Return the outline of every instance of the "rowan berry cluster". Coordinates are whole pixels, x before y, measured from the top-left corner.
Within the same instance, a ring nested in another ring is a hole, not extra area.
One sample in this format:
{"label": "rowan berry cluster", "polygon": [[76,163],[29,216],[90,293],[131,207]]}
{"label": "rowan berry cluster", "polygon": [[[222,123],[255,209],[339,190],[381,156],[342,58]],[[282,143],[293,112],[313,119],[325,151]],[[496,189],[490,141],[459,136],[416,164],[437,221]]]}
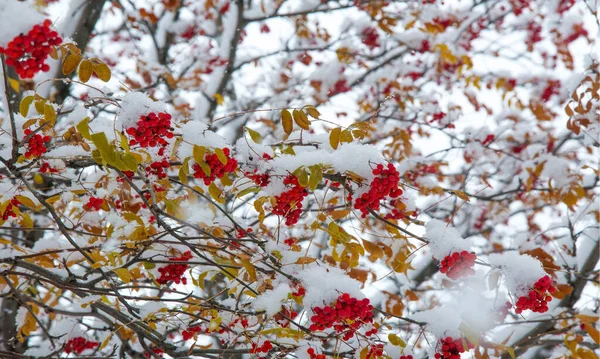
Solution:
{"label": "rowan berry cluster", "polygon": [[399,359],[413,359],[413,356],[411,355],[401,355]]}
{"label": "rowan berry cluster", "polygon": [[153,162],[148,166],[145,169],[148,174],[155,175],[158,179],[162,179],[167,177],[167,173],[164,171],[170,167],[170,162],[166,159],[161,160],[163,161],[157,161]]}
{"label": "rowan berry cluster", "polygon": [[313,348],[308,348],[307,351],[310,357],[310,359],[326,359],[326,356],[323,354],[317,354]]}
{"label": "rowan berry cluster", "polygon": [[361,42],[367,46],[371,49],[378,47],[382,46],[381,45],[379,41],[379,33],[378,33],[376,28],[372,27],[366,27],[361,33]]}
{"label": "rowan berry cluster", "polygon": [[90,211],[97,211],[101,210],[101,208],[104,202],[104,199],[96,197],[90,197],[90,198],[86,204],[84,205],[84,209]]}
{"label": "rowan berry cluster", "polygon": [[[152,352],[156,355],[162,356],[165,352],[165,351],[159,348],[154,348],[153,347]],[[147,352],[143,354],[146,358],[150,358],[151,354]]]}
{"label": "rowan berry cluster", "polygon": [[312,324],[309,327],[311,331],[324,330],[333,327],[339,333],[344,333],[344,340],[348,340],[353,337],[357,329],[364,324],[373,322],[373,307],[368,298],[360,300],[352,297],[347,293],[343,293],[331,306],[319,307],[315,307],[313,310],[315,314],[311,317]]}
{"label": "rowan berry cluster", "polygon": [[194,177],[199,179],[203,179],[205,185],[209,185],[214,182],[216,178],[222,178],[228,173],[235,172],[238,166],[238,162],[234,159],[230,157],[230,152],[229,148],[223,148],[223,152],[226,157],[226,163],[224,164],[222,163],[217,154],[213,153],[206,154],[204,159],[206,163],[210,169],[210,173],[207,175],[203,170],[201,166],[197,163],[193,165]]}
{"label": "rowan berry cluster", "polygon": [[165,138],[165,137],[169,139],[173,138],[173,129],[171,126],[171,120],[172,116],[170,114],[161,112],[157,114],[152,112],[147,115],[141,115],[137,123],[137,127],[129,127],[126,131],[129,135],[134,137],[129,142],[130,145],[134,145],[138,144],[142,147],[146,148],[147,147],[166,146],[168,143]]}
{"label": "rowan berry cluster", "polygon": [[261,187],[265,187],[269,184],[270,180],[270,176],[266,173],[262,174],[258,173],[256,169],[255,168],[254,172],[244,172],[245,176],[251,180],[257,185]]}
{"label": "rowan berry cluster", "polygon": [[440,272],[446,274],[450,279],[455,280],[475,274],[473,267],[475,262],[476,256],[474,252],[463,251],[461,252],[455,252],[448,255],[443,259],[439,262],[440,268]]}
{"label": "rowan berry cluster", "polygon": [[[187,280],[184,276],[186,270],[189,268],[187,264],[170,264],[166,266],[159,268],[158,271],[161,274],[157,281],[160,284],[165,284],[170,281],[172,281],[178,284],[180,283],[187,284]],[[168,259],[171,261],[188,261],[193,258],[191,252],[192,251],[186,251],[179,257],[174,257]]]}
{"label": "rowan berry cluster", "polygon": [[355,201],[354,208],[361,211],[363,218],[367,216],[370,210],[378,210],[380,207],[380,201],[387,197],[396,198],[400,196],[403,192],[398,186],[400,176],[394,165],[390,163],[386,169],[382,164],[378,164],[372,172],[376,176],[371,182],[369,191],[364,193]]}
{"label": "rowan berry cluster", "polygon": [[384,345],[382,344],[372,344],[370,346],[366,356],[366,359],[372,359],[379,358],[383,356],[384,349]]}
{"label": "rowan berry cluster", "polygon": [[553,298],[548,294],[556,292],[556,288],[551,278],[546,275],[538,280],[534,285],[534,287],[530,290],[526,296],[521,296],[516,303],[516,313],[519,314],[525,310],[530,310],[537,313],[543,313],[548,311],[548,304]]}
{"label": "rowan berry cluster", "polygon": [[294,292],[292,292],[292,296],[299,297],[303,297],[306,293],[306,292],[305,288],[301,285],[297,285]]}
{"label": "rowan berry cluster", "polygon": [[[25,158],[39,157],[43,155],[47,150],[45,143],[49,142],[51,139],[49,136],[41,135],[37,133],[28,138],[27,145],[27,150],[25,153]],[[27,128],[24,132],[25,136],[29,136],[33,131]]]}
{"label": "rowan berry cluster", "polygon": [[76,337],[71,339],[65,343],[64,350],[63,348],[64,353],[68,354],[72,353],[80,354],[84,351],[88,349],[92,349],[96,348],[99,344],[98,342],[90,341],[82,337]]}
{"label": "rowan berry cluster", "polygon": [[43,173],[57,173],[61,170],[54,168],[50,167],[50,164],[47,162],[43,162],[41,167],[40,168],[40,172]]}
{"label": "rowan berry cluster", "polygon": [[182,336],[184,340],[188,340],[195,336],[197,334],[203,331],[200,325],[196,325],[196,326],[189,327],[188,329],[182,331]]}
{"label": "rowan berry cluster", "polygon": [[292,188],[275,197],[276,203],[272,210],[273,214],[283,216],[285,220],[285,223],[288,227],[297,223],[302,213],[302,202],[308,194],[307,190],[299,184],[298,179],[292,175],[288,175],[282,183],[287,186]]}
{"label": "rowan berry cluster", "polygon": [[250,353],[268,353],[273,347],[272,343],[268,340],[266,340],[260,347],[257,343],[252,343],[252,348],[250,349]]}
{"label": "rowan berry cluster", "polygon": [[434,355],[434,359],[460,359],[460,354],[464,352],[468,349],[472,349],[474,346],[465,339],[467,344],[468,348],[465,348],[463,344],[463,339],[459,338],[454,340],[452,337],[448,336],[448,337],[441,339],[439,343],[439,352]]}
{"label": "rowan berry cluster", "polygon": [[13,206],[16,207],[22,203],[16,198],[12,198],[6,208],[3,214],[2,215],[2,220],[6,221],[10,217],[12,217],[16,218],[17,216],[12,209]]}
{"label": "rowan berry cluster", "polygon": [[62,40],[58,35],[58,33],[50,28],[52,21],[46,20],[41,24],[36,25],[26,34],[20,34],[7,44],[6,48],[0,47],[0,54],[6,55],[6,64],[14,67],[17,74],[24,79],[33,78],[35,74],[41,71],[46,72],[50,70],[49,64],[44,63],[52,51],[52,47],[62,44]]}

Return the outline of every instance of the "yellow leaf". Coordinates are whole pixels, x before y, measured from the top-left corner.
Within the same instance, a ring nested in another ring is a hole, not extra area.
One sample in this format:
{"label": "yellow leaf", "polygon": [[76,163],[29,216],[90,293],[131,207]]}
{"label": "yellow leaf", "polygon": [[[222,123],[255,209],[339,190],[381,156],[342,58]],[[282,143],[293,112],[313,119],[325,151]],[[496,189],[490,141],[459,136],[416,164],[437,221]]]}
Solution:
{"label": "yellow leaf", "polygon": [[465,201],[468,202],[470,201],[470,198],[463,192],[459,190],[451,190],[450,192],[454,193],[456,196]]}
{"label": "yellow leaf", "polygon": [[34,182],[35,183],[39,185],[43,184],[44,183],[44,179],[42,175],[38,173],[36,173],[33,178]]}
{"label": "yellow leaf", "polygon": [[72,53],[68,55],[63,64],[62,71],[64,75],[68,75],[74,71],[77,67],[82,59],[82,56],[78,54]]}
{"label": "yellow leaf", "polygon": [[262,141],[262,136],[258,132],[247,127],[244,127],[248,132],[251,138],[255,143],[260,144]]}
{"label": "yellow leaf", "polygon": [[224,165],[226,165],[228,161],[227,157],[222,149],[218,148],[215,148],[214,151],[218,158],[220,162]]}
{"label": "yellow leaf", "polygon": [[89,117],[86,117],[76,125],[76,127],[77,131],[81,133],[82,137],[88,140],[92,140],[91,139],[89,124]]}
{"label": "yellow leaf", "polygon": [[20,90],[20,82],[17,80],[12,78],[8,78],[8,81],[10,86],[14,91],[18,93]]}
{"label": "yellow leaf", "polygon": [[222,197],[223,192],[216,186],[214,182],[210,184],[208,189],[209,193],[213,199],[219,203],[225,203],[225,199],[223,195]]}
{"label": "yellow leaf", "polygon": [[296,264],[304,265],[312,263],[316,261],[316,258],[308,257],[301,257],[297,259]]}
{"label": "yellow leaf", "polygon": [[375,260],[382,258],[384,254],[383,249],[374,243],[363,239],[363,245],[366,251],[370,253],[371,254],[371,258],[369,258],[373,261],[377,261]]}
{"label": "yellow leaf", "polygon": [[44,108],[44,114],[45,120],[53,124],[56,122],[56,112],[54,108],[51,104],[46,104]]}
{"label": "yellow leaf", "polygon": [[80,63],[78,71],[78,75],[81,81],[84,83],[88,82],[92,75],[93,71],[93,64],[88,60],[84,60]]}
{"label": "yellow leaf", "polygon": [[224,101],[224,97],[220,94],[218,93],[216,93],[213,95],[217,103],[217,105],[222,105]]}
{"label": "yellow leaf", "polygon": [[27,96],[21,100],[19,111],[20,113],[23,117],[26,117],[28,113],[30,107],[34,99],[34,96]]}
{"label": "yellow leaf", "polygon": [[331,146],[334,150],[337,149],[338,145],[339,145],[341,129],[340,127],[335,127],[331,132],[329,136],[329,142]]}
{"label": "yellow leaf", "polygon": [[403,348],[406,347],[406,343],[399,337],[395,334],[388,334],[388,339],[391,344],[395,346],[398,346]]}
{"label": "yellow leaf", "polygon": [[323,175],[321,169],[317,166],[311,166],[310,169],[310,178],[308,182],[308,186],[310,190],[314,191],[317,188],[323,177]]}
{"label": "yellow leaf", "polygon": [[342,210],[334,210],[329,213],[329,214],[334,220],[338,220],[343,218],[347,216],[350,212],[350,210],[344,209]]}
{"label": "yellow leaf", "polygon": [[116,274],[124,283],[128,283],[131,282],[131,275],[128,269],[124,268],[118,268],[113,270]]}
{"label": "yellow leaf", "polygon": [[295,109],[294,108],[292,115],[295,122],[298,126],[305,130],[309,130],[310,123],[305,113],[299,110]]}
{"label": "yellow leaf", "polygon": [[28,197],[20,195],[16,195],[15,198],[19,200],[21,203],[22,204],[30,208],[34,209],[37,207],[32,200]]}
{"label": "yellow leaf", "polygon": [[256,270],[253,264],[249,261],[244,259],[240,259],[244,268],[245,268],[252,282],[255,282],[257,279]]}
{"label": "yellow leaf", "polygon": [[285,133],[289,135],[293,130],[293,122],[291,113],[287,110],[282,110],[281,115],[282,119],[282,123],[284,130]]}
{"label": "yellow leaf", "polygon": [[93,71],[98,77],[100,79],[105,82],[109,81],[111,77],[111,72],[108,66],[102,62],[98,63],[94,63],[93,66]]}
{"label": "yellow leaf", "polygon": [[311,106],[306,106],[305,111],[306,109],[307,114],[316,119],[320,119],[319,118],[321,114],[320,113],[315,107]]}
{"label": "yellow leaf", "polygon": [[199,164],[205,161],[205,158],[206,148],[202,146],[193,145],[193,157],[195,162]]}

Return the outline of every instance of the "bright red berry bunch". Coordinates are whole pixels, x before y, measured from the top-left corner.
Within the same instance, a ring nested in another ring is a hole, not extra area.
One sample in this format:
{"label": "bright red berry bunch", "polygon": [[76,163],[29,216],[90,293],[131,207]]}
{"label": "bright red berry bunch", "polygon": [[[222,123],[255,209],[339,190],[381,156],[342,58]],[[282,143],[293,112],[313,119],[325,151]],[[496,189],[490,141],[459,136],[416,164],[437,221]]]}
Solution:
{"label": "bright red berry bunch", "polygon": [[254,172],[244,172],[245,176],[251,180],[257,185],[261,187],[265,187],[269,184],[270,180],[270,178],[269,174],[265,173],[264,174],[258,173],[256,169],[255,168]]}
{"label": "bright red berry bunch", "polygon": [[171,126],[171,120],[172,116],[170,114],[161,112],[157,114],[152,112],[147,115],[142,115],[137,122],[137,127],[130,127],[125,131],[134,138],[129,140],[130,145],[134,145],[138,144],[142,147],[146,148],[147,147],[166,146],[168,143],[165,138],[165,137],[169,139],[173,138],[173,129]]}
{"label": "bright red berry bunch", "polygon": [[[462,338],[454,339],[448,336],[448,337],[441,339],[439,343],[439,352],[434,355],[434,359],[460,359],[460,354],[468,350],[464,347]],[[469,350],[475,347],[465,339]]]}
{"label": "bright red berry bunch", "polygon": [[[43,136],[37,133],[29,138],[27,142],[27,150],[25,153],[25,157],[28,158],[39,157],[43,155],[47,150],[45,144],[51,140],[50,136]],[[29,128],[24,131],[25,136],[29,136],[32,132]]]}
{"label": "bright red berry bunch", "polygon": [[2,218],[5,222],[10,217],[12,217],[16,218],[17,216],[12,209],[13,206],[16,207],[22,203],[16,198],[12,198],[6,208],[3,214],[2,213]]}
{"label": "bright red berry bunch", "polygon": [[534,287],[530,290],[526,296],[521,296],[516,303],[516,313],[519,314],[525,310],[530,310],[537,313],[543,313],[548,311],[548,304],[553,298],[548,294],[556,292],[556,288],[551,278],[546,275],[538,280],[534,285]]}
{"label": "bright red berry bunch", "polygon": [[24,79],[32,78],[36,74],[41,71],[47,72],[51,69],[45,62],[52,51],[52,47],[62,44],[62,40],[58,35],[58,33],[50,28],[52,21],[46,20],[41,24],[36,25],[26,34],[20,34],[7,44],[6,48],[0,47],[0,54],[5,54],[6,58],[6,64],[14,67],[18,75]]}
{"label": "bright red berry bunch", "polygon": [[443,259],[439,262],[440,268],[440,272],[446,274],[450,279],[454,280],[472,275],[476,272],[473,270],[474,262],[475,264],[476,254],[473,252],[463,251],[461,252],[455,252],[448,255]]}
{"label": "bright red berry bunch", "polygon": [[303,297],[306,293],[306,292],[305,288],[301,285],[297,285],[294,292],[292,292],[292,296],[299,297]]}
{"label": "bright red berry bunch", "polygon": [[96,348],[99,344],[98,342],[90,341],[82,337],[76,337],[69,340],[65,345],[63,351],[67,354],[73,353],[80,354],[84,351],[88,349],[92,349]]}
{"label": "bright red berry bunch", "polygon": [[379,40],[379,33],[378,33],[376,28],[372,27],[366,27],[361,33],[361,42],[367,46],[371,49],[381,46]]}
{"label": "bright red berry bunch", "polygon": [[316,354],[315,349],[312,348],[308,348],[307,351],[310,357],[310,359],[326,359],[326,356],[323,354]]}
{"label": "bright red berry bunch", "polygon": [[226,163],[221,162],[217,154],[213,153],[206,154],[204,159],[206,163],[209,166],[210,170],[209,176],[204,172],[200,165],[196,163],[193,165],[194,175],[195,178],[203,179],[205,185],[209,185],[214,182],[216,178],[222,178],[228,173],[235,172],[238,166],[238,162],[234,159],[230,157],[230,152],[229,148],[223,148],[223,152],[226,157]]}
{"label": "bright red berry bunch", "polygon": [[145,169],[148,174],[156,175],[155,176],[159,178],[157,179],[162,179],[167,177],[167,173],[164,171],[170,167],[170,162],[166,159],[161,160],[163,161],[157,161],[153,162],[148,166]]}
{"label": "bright red berry bunch", "polygon": [[411,355],[403,355],[398,359],[413,359],[413,356]]}
{"label": "bright red berry bunch", "polygon": [[201,326],[198,325],[190,327],[182,332],[182,336],[184,340],[188,340],[192,338],[195,335],[201,332],[202,332],[202,330]]}
{"label": "bright red berry bunch", "polygon": [[[167,282],[172,281],[178,284],[180,283],[187,284],[187,280],[184,276],[186,270],[189,268],[187,264],[170,264],[166,266],[158,269],[158,270],[161,275],[157,280],[158,284],[166,284]],[[174,257],[168,259],[171,261],[189,261],[192,257],[191,251],[186,251],[179,257]]]}
{"label": "bright red berry bunch", "polygon": [[101,208],[104,202],[104,199],[96,197],[90,197],[90,198],[86,204],[84,205],[84,209],[88,210],[89,211],[97,211],[101,210]]}
{"label": "bright red berry bunch", "polygon": [[257,343],[252,343],[252,348],[250,349],[250,353],[268,353],[273,347],[273,346],[269,340],[266,340],[260,347]]}
{"label": "bright red berry bunch", "polygon": [[284,185],[292,188],[282,193],[278,196],[275,196],[276,204],[272,211],[276,215],[284,216],[286,226],[290,226],[297,223],[302,213],[302,200],[308,195],[308,191],[300,185],[297,178],[293,175],[289,175],[283,181]]}
{"label": "bright red berry bunch", "polygon": [[41,167],[40,168],[40,172],[43,173],[57,173],[61,170],[54,168],[50,167],[50,164],[47,162],[43,162]]}
{"label": "bright red berry bunch", "polygon": [[371,344],[369,348],[368,352],[366,356],[366,359],[372,359],[379,358],[383,356],[384,349],[384,345],[382,344]]}
{"label": "bright red berry bunch", "polygon": [[343,293],[331,306],[319,307],[315,307],[313,310],[315,314],[311,317],[312,324],[310,326],[311,331],[323,330],[333,327],[339,333],[344,333],[344,340],[348,340],[353,337],[357,329],[364,324],[373,322],[373,307],[370,303],[370,299],[366,298],[361,300],[351,297],[348,293]]}
{"label": "bright red berry bunch", "polygon": [[404,192],[398,187],[400,176],[394,165],[390,163],[386,169],[382,164],[378,164],[372,172],[376,176],[372,181],[368,192],[364,193],[355,201],[354,208],[361,211],[363,218],[367,216],[370,210],[378,210],[380,207],[380,201],[386,197],[397,198]]}

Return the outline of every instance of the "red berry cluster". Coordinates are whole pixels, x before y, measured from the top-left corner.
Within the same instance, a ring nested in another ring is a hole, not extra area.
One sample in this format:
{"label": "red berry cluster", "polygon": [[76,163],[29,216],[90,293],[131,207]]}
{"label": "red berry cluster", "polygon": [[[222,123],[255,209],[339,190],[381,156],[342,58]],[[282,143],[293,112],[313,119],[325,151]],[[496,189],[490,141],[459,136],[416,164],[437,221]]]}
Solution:
{"label": "red berry cluster", "polygon": [[378,47],[382,46],[381,45],[379,41],[379,33],[378,33],[376,28],[372,27],[366,27],[361,33],[361,42],[367,46],[371,49]]}
{"label": "red berry cluster", "polygon": [[400,196],[403,192],[398,186],[400,176],[394,165],[389,163],[386,170],[382,164],[378,164],[372,172],[376,177],[372,181],[368,192],[362,194],[361,197],[356,199],[354,206],[354,208],[360,210],[363,218],[367,216],[370,210],[378,210],[380,206],[380,201],[387,197],[396,198]]}
{"label": "red berry cluster", "polygon": [[[27,150],[25,153],[25,158],[39,157],[43,155],[47,150],[45,144],[51,140],[50,136],[43,136],[37,133],[29,137],[27,144]],[[31,134],[33,130],[27,129],[23,131],[26,137]]]}
{"label": "red berry cluster", "polygon": [[372,359],[379,358],[383,356],[384,349],[384,345],[382,344],[372,344],[370,346],[366,356],[366,359]]}
{"label": "red berry cluster", "polygon": [[308,191],[300,185],[297,178],[290,174],[283,181],[284,185],[293,187],[290,189],[282,193],[278,196],[275,196],[276,204],[272,211],[276,215],[284,216],[286,226],[290,226],[297,223],[302,213],[302,200],[308,195]]}
{"label": "red berry cluster", "polygon": [[145,169],[148,174],[150,174],[155,175],[158,179],[162,179],[167,177],[167,173],[164,171],[170,167],[170,162],[166,159],[161,160],[163,161],[157,161],[153,162],[148,166]]}
{"label": "red berry cluster", "polygon": [[326,359],[326,356],[323,354],[316,354],[315,349],[312,348],[308,348],[307,351],[310,357],[310,359]]}
{"label": "red berry cluster", "polygon": [[[165,351],[159,348],[154,348],[153,347],[152,352],[156,355],[162,356],[165,352]],[[147,352],[143,354],[146,358],[150,358],[151,354]]]}
{"label": "red berry cluster", "polygon": [[258,173],[256,169],[255,168],[254,172],[244,172],[245,176],[251,180],[257,185],[261,187],[265,187],[269,184],[270,180],[270,176],[266,173],[262,174]]}
{"label": "red berry cluster", "polygon": [[228,173],[235,172],[238,166],[238,162],[234,159],[230,157],[230,152],[229,148],[223,148],[223,152],[226,157],[227,161],[224,165],[215,153],[210,154],[206,154],[204,159],[207,164],[210,168],[210,174],[207,176],[199,164],[193,164],[194,176],[196,178],[203,179],[205,185],[209,185],[214,182],[216,178],[221,178]]}
{"label": "red berry cluster", "polygon": [[473,252],[463,251],[461,252],[455,252],[448,255],[443,259],[439,262],[440,268],[440,272],[446,274],[450,279],[455,280],[472,275],[476,272],[473,269],[474,263],[477,255]]}
{"label": "red berry cluster", "polygon": [[250,349],[250,353],[268,353],[273,347],[273,346],[269,340],[266,340],[260,347],[257,343],[252,343],[252,348]]}
{"label": "red berry cluster", "polygon": [[[460,353],[467,351],[463,344],[463,339],[459,338],[458,339],[454,339],[448,336],[448,337],[441,339],[439,343],[439,352],[434,355],[434,359],[460,359]],[[469,350],[475,347],[465,339]]]}
{"label": "red berry cluster", "polygon": [[556,288],[551,278],[546,275],[538,280],[534,285],[534,287],[529,291],[527,296],[521,296],[516,303],[516,313],[519,314],[525,310],[530,310],[537,313],[543,313],[548,311],[548,304],[553,298],[548,294],[556,292]]}
{"label": "red berry cluster", "polygon": [[348,340],[353,337],[357,329],[364,324],[373,322],[373,307],[368,298],[360,300],[352,297],[347,293],[343,293],[332,305],[321,308],[316,306],[313,310],[315,314],[311,318],[312,323],[310,326],[310,331],[324,330],[333,327],[339,333],[344,332],[344,340]]}
{"label": "red berry cluster", "polygon": [[[158,269],[158,270],[161,275],[156,281],[160,284],[165,284],[170,281],[173,281],[178,284],[180,283],[187,284],[187,279],[183,276],[186,270],[189,268],[187,264],[170,264],[166,266]],[[191,252],[192,251],[186,251],[179,257],[174,257],[168,259],[171,261],[188,261],[193,258]]]}
{"label": "red berry cluster", "polygon": [[86,204],[84,205],[84,209],[88,210],[89,211],[97,211],[101,210],[101,208],[104,202],[104,199],[96,197],[90,197],[90,198]]}
{"label": "red berry cluster", "polygon": [[88,349],[92,349],[96,348],[99,344],[98,342],[90,341],[82,337],[76,337],[69,340],[65,345],[63,350],[65,354],[69,354],[73,352],[77,354],[81,354],[84,351]]}
{"label": "red berry cluster", "polygon": [[50,167],[50,164],[47,162],[43,162],[41,167],[40,168],[40,172],[43,173],[57,173],[61,170],[54,168]]}
{"label": "red berry cluster", "polygon": [[200,325],[198,325],[190,327],[182,332],[182,336],[184,340],[188,340],[192,338],[195,335],[203,331]]}
{"label": "red berry cluster", "polygon": [[294,292],[292,292],[292,296],[299,297],[303,297],[306,293],[306,292],[305,288],[301,285],[297,285]]}
{"label": "red berry cluster", "polygon": [[0,47],[0,54],[5,54],[6,58],[6,64],[14,67],[18,75],[24,79],[31,78],[40,71],[46,72],[50,70],[49,64],[44,63],[52,51],[52,47],[62,44],[62,40],[58,35],[58,33],[50,28],[52,21],[46,20],[41,24],[36,25],[26,34],[20,34],[7,44],[7,48]]}
{"label": "red berry cluster", "polygon": [[413,356],[411,355],[403,355],[398,359],[413,359]]}
{"label": "red berry cluster", "polygon": [[6,208],[3,214],[2,215],[2,220],[6,221],[9,217],[13,217],[16,218],[16,214],[13,212],[12,207],[17,207],[22,203],[16,198],[12,198]]}
{"label": "red berry cluster", "polygon": [[171,139],[173,136],[173,129],[171,126],[171,120],[172,116],[170,114],[161,112],[157,114],[152,112],[147,115],[142,115],[137,123],[137,127],[131,127],[126,130],[126,132],[135,138],[129,140],[130,145],[134,145],[138,144],[142,147],[156,147],[157,145],[166,146],[168,143],[164,137]]}
{"label": "red berry cluster", "polygon": [[351,90],[346,79],[343,79],[336,81],[333,86],[328,92],[328,96],[333,96],[338,94],[347,92]]}
{"label": "red berry cluster", "polygon": [[399,199],[396,199],[389,202],[392,207],[392,211],[388,213],[383,217],[386,219],[392,219],[399,220],[404,218],[405,217],[405,213],[401,211],[397,208],[396,207],[399,203]]}

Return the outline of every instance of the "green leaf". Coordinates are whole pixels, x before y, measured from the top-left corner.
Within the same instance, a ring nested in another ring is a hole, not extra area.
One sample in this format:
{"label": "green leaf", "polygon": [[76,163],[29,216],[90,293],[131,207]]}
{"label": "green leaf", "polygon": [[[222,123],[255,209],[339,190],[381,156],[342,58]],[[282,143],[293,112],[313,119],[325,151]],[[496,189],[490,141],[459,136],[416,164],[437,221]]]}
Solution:
{"label": "green leaf", "polygon": [[262,141],[262,136],[257,131],[253,130],[248,127],[244,127],[248,132],[251,138],[255,143],[260,144]]}
{"label": "green leaf", "polygon": [[312,166],[308,169],[310,169],[310,177],[309,181],[308,186],[311,191],[314,191],[322,180],[323,176],[321,169],[317,166]]}
{"label": "green leaf", "polygon": [[406,347],[406,343],[399,337],[395,334],[388,334],[388,339],[391,344],[395,346],[398,346],[403,348]]}
{"label": "green leaf", "polygon": [[204,146],[200,146],[194,145],[193,148],[193,157],[196,163],[200,164],[201,163],[205,161],[205,157],[206,149]]}
{"label": "green leaf", "polygon": [[236,197],[239,198],[251,193],[256,193],[260,191],[260,188],[258,187],[250,187],[241,191],[236,194]]}
{"label": "green leaf", "polygon": [[54,108],[51,104],[46,104],[44,108],[44,114],[45,120],[53,124],[56,122],[56,112]]}

